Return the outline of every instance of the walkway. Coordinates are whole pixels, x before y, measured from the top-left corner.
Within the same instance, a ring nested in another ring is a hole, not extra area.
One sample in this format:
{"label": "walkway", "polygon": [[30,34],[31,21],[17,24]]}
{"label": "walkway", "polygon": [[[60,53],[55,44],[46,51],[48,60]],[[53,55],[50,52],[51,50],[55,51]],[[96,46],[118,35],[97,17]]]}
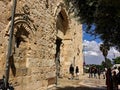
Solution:
{"label": "walkway", "polygon": [[75,80],[74,78],[74,80],[70,80],[66,78],[63,78],[58,80],[58,84],[56,89],[55,88],[53,89],[48,89],[50,90],[106,90],[105,79],[101,78],[101,79],[92,78],[88,78],[88,74],[84,74],[86,75],[82,75],[79,80]]}
{"label": "walkway", "polygon": [[86,74],[84,75],[82,75],[79,80],[73,80],[65,79],[61,79],[59,80],[59,84],[57,90],[106,90],[105,79],[100,79],[92,78],[88,78],[88,75]]}

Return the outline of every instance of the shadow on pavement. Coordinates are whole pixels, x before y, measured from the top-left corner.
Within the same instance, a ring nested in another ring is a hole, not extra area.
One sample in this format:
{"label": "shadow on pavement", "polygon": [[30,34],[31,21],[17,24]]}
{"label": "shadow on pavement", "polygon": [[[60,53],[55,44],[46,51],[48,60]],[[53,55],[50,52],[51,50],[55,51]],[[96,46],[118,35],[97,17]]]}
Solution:
{"label": "shadow on pavement", "polygon": [[106,90],[106,88],[104,87],[97,87],[99,88],[91,87],[81,86],[79,87],[67,87],[61,88],[59,87],[55,90]]}

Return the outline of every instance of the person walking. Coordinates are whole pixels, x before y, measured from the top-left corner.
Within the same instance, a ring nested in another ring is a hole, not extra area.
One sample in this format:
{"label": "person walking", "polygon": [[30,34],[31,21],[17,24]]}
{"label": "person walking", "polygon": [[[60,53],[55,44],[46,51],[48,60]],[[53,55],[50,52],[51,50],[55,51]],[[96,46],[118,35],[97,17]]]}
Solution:
{"label": "person walking", "polygon": [[97,71],[98,75],[99,80],[100,79],[101,71],[99,67]]}
{"label": "person walking", "polygon": [[75,78],[74,77],[74,68],[72,64],[71,64],[69,68],[69,72],[71,76],[70,80],[71,79]]}
{"label": "person walking", "polygon": [[106,77],[107,68],[104,68],[103,73],[103,79],[107,78]]}
{"label": "person walking", "polygon": [[118,71],[119,71],[117,74],[117,80],[119,86],[120,84],[120,67],[118,67]]}
{"label": "person walking", "polygon": [[88,72],[89,72],[89,76],[87,77],[91,78],[92,76],[92,67],[90,65]]}
{"label": "person walking", "polygon": [[112,77],[111,68],[108,68],[107,72],[106,73],[106,80],[107,90],[113,90],[113,82]]}
{"label": "person walking", "polygon": [[117,77],[116,71],[114,71],[113,74],[112,78],[113,80],[113,90],[118,90],[118,86]]}
{"label": "person walking", "polygon": [[112,69],[112,75],[115,70],[116,74],[116,76],[119,72],[119,71],[117,67],[114,67],[113,71]]}
{"label": "person walking", "polygon": [[98,68],[94,67],[93,71],[94,75],[94,78],[97,78],[96,73],[97,75],[97,69]]}
{"label": "person walking", "polygon": [[76,79],[79,80],[79,69],[77,65],[75,71],[76,75]]}

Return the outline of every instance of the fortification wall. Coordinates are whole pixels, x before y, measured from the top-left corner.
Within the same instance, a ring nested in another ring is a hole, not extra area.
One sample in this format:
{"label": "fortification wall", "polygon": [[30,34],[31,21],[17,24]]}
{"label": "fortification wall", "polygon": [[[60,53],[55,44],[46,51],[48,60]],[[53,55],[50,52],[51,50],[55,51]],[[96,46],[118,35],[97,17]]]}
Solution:
{"label": "fortification wall", "polygon": [[[70,64],[75,60],[74,64],[79,66],[81,73],[82,73],[82,41],[82,32],[81,25],[78,24],[74,19],[69,16],[66,10],[62,0],[17,0],[16,12],[15,16],[14,29],[13,39],[12,50],[12,54],[10,60],[11,67],[10,68],[10,77],[9,81],[13,86],[16,90],[46,90],[50,85],[54,85],[56,81],[56,67],[55,63],[56,57],[56,41],[58,37],[62,40],[62,43],[60,47],[61,51],[60,52],[60,58],[62,67],[61,68],[61,73],[63,77],[69,75],[69,71],[68,69]],[[1,1],[0,2],[0,34],[0,69],[1,75],[0,73],[0,78],[2,78],[2,75],[6,75],[5,74],[6,59],[8,50],[9,34],[10,30],[11,14],[11,8],[13,4],[13,0],[3,0]]]}

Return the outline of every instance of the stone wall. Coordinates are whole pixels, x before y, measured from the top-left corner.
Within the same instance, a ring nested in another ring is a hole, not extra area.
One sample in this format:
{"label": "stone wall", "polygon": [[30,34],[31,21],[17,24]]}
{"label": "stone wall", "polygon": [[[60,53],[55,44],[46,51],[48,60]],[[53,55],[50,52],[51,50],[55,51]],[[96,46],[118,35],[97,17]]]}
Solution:
{"label": "stone wall", "polygon": [[65,77],[69,77],[69,70],[70,64],[73,64],[75,69],[76,66],[78,66],[80,70],[80,73],[82,76],[83,72],[83,61],[82,46],[82,26],[76,22],[74,18],[72,18],[69,24],[70,26],[69,30],[68,31],[68,35],[65,36],[62,42],[64,43],[62,43],[63,45],[61,47],[61,57],[60,55],[62,67],[61,68],[62,72]]}
{"label": "stone wall", "polygon": [[67,77],[68,79],[69,75],[69,70],[70,64],[73,64],[75,68],[75,66],[78,66],[79,67],[81,75],[83,74],[83,61],[82,44],[82,25],[76,21],[78,20],[74,18],[73,15],[74,14],[68,14],[67,10],[66,10],[65,6],[60,3],[59,6],[59,8],[55,11],[57,11],[56,24],[57,26],[56,27],[58,40],[59,38],[61,41],[61,43],[59,47],[60,50],[58,50],[59,52],[59,58],[58,56],[60,64],[59,67],[60,65],[60,75],[63,77]]}
{"label": "stone wall", "polygon": [[[82,62],[83,64],[82,57],[82,32],[81,25],[78,24],[75,20],[75,19],[68,15],[64,4],[59,0],[17,0],[16,12],[15,16],[14,29],[13,40],[12,51],[12,55],[10,61],[11,65],[10,70],[10,78],[9,82],[14,86],[15,90],[46,90],[50,85],[54,85],[56,80],[56,63],[55,61],[57,57],[56,55],[59,55],[60,63],[62,67],[60,69],[60,73],[62,77],[67,76],[69,75],[68,70],[70,64],[74,61],[74,65],[78,65],[80,69],[80,70],[82,74]],[[6,55],[7,57],[8,47],[9,37],[11,18],[11,7],[13,3],[13,0],[4,0],[0,1],[0,11],[1,9],[0,16],[0,68],[0,72],[1,72],[0,76],[2,79],[2,75],[5,75]],[[55,41],[59,38],[61,41],[60,47],[59,48]],[[55,49],[58,47],[60,50]]]}

